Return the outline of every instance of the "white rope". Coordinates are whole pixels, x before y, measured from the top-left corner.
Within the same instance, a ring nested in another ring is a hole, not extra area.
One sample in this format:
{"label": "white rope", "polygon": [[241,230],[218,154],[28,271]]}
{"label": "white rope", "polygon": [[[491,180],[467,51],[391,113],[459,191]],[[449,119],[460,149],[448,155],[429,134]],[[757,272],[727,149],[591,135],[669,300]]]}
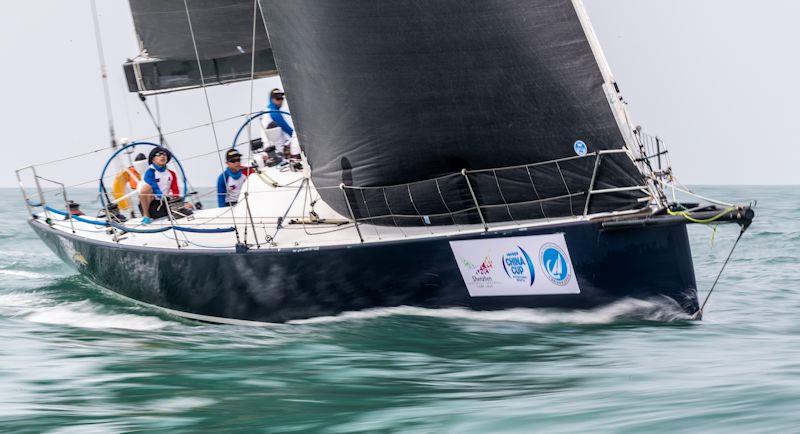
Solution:
{"label": "white rope", "polygon": [[690,191],[687,189],[683,189],[673,184],[667,183],[665,181],[658,179],[654,180],[658,182],[665,186],[689,195],[696,198],[715,204],[728,207],[732,207],[736,205],[728,203],[723,202],[706,197]]}

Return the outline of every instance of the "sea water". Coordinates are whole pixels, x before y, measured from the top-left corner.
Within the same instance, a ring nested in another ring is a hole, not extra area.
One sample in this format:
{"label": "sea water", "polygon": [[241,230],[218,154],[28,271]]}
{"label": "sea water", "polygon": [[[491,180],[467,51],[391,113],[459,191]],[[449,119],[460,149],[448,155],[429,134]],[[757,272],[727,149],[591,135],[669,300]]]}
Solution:
{"label": "sea water", "polygon": [[[698,193],[739,201],[758,200],[757,220],[742,241],[713,296],[704,322],[691,322],[651,301],[626,300],[592,311],[515,310],[479,313],[461,309],[430,310],[406,307],[358,312],[260,328],[207,325],[184,320],[127,302],[95,286],[59,261],[25,224],[25,211],[18,190],[0,190],[0,432],[80,433],[155,432],[487,433],[492,432],[800,432],[800,195],[798,187],[704,187]],[[700,291],[708,291],[737,233],[735,226],[720,226],[715,233],[708,227],[693,226],[690,231]]]}

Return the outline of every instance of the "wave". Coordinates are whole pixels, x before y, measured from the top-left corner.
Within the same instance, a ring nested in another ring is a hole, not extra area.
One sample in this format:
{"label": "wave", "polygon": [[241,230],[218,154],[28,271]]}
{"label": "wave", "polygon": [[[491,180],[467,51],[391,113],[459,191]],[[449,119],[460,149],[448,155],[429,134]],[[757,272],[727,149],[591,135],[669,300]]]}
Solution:
{"label": "wave", "polygon": [[673,301],[660,299],[644,300],[631,298],[618,301],[599,308],[588,310],[530,309],[521,308],[495,311],[478,311],[462,308],[429,309],[409,306],[372,309],[361,311],[343,313],[339,315],[289,321],[289,324],[313,324],[356,321],[396,316],[409,316],[496,322],[512,322],[532,324],[607,324],[624,320],[636,320],[666,322],[689,320],[690,316],[685,313]]}
{"label": "wave", "polygon": [[35,294],[31,293],[15,292],[6,293],[0,294],[0,309],[9,309],[14,310],[27,309],[41,304],[41,298]]}
{"label": "wave", "polygon": [[[35,273],[35,277],[33,274],[29,275],[36,278],[47,276],[40,271],[44,270],[51,270],[62,274],[68,267],[54,255],[49,253],[38,253],[22,251],[5,250],[0,260],[1,274],[8,276],[15,276],[14,272],[28,272]],[[22,276],[17,273],[16,276]]]}
{"label": "wave", "polygon": [[24,317],[29,321],[44,324],[63,325],[80,328],[97,329],[119,329],[139,331],[152,331],[166,328],[170,323],[156,317],[122,313],[107,313],[99,312],[87,301],[80,301],[47,308],[38,309]]}
{"label": "wave", "polygon": [[43,278],[48,277],[44,274],[30,271],[16,270],[0,269],[0,276],[4,276],[19,277],[28,279],[32,279]]}

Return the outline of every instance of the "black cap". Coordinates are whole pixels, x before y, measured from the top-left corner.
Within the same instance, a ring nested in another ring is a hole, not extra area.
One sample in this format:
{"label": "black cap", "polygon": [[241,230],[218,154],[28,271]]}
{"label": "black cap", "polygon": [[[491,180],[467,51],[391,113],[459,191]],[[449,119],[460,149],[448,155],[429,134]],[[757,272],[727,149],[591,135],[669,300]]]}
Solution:
{"label": "black cap", "polygon": [[271,99],[276,97],[277,96],[281,96],[281,97],[285,96],[285,94],[281,89],[277,88],[276,88],[271,91],[270,96]]}
{"label": "black cap", "polygon": [[167,157],[167,162],[171,161],[172,157],[172,155],[170,151],[163,147],[159,146],[154,148],[153,148],[149,154],[148,159],[148,163],[152,165],[154,157],[157,153],[162,152],[166,153]]}
{"label": "black cap", "polygon": [[232,162],[232,160],[237,159],[241,159],[242,155],[243,154],[239,153],[236,149],[231,149],[226,152],[225,157],[227,162]]}
{"label": "black cap", "polygon": [[134,159],[134,161],[138,161],[147,160],[147,158],[143,153],[139,153]]}

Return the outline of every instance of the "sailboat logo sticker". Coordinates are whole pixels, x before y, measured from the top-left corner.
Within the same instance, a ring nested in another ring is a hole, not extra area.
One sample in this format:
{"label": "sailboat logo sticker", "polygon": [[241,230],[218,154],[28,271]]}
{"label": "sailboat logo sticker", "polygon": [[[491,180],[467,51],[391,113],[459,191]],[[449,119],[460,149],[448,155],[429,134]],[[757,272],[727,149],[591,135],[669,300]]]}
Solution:
{"label": "sailboat logo sticker", "polygon": [[575,153],[579,156],[585,156],[588,152],[588,148],[587,144],[583,141],[578,140],[574,144],[574,149]]}
{"label": "sailboat logo sticker", "polygon": [[554,284],[560,286],[564,286],[568,284],[571,278],[571,273],[570,266],[566,259],[566,256],[558,245],[551,243],[544,244],[540,251],[540,265],[543,269],[544,273],[548,280]]}

